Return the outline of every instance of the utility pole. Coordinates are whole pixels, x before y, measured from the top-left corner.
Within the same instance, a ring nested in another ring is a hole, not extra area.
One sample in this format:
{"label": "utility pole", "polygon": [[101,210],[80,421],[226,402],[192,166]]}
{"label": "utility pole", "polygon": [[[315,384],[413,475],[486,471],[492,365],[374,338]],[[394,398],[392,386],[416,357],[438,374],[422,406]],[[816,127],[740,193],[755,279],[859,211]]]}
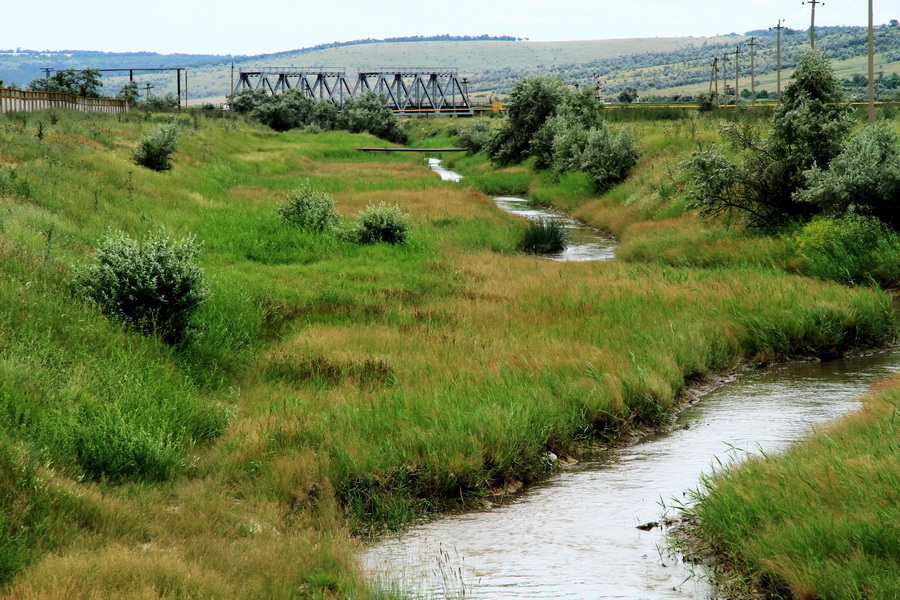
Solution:
{"label": "utility pole", "polygon": [[875,123],[875,107],[874,84],[874,50],[873,27],[873,0],[868,0],[868,99],[869,103],[868,110],[868,122],[870,125]]}
{"label": "utility pole", "polygon": [[231,66],[231,84],[230,91],[228,97],[228,101],[229,105],[233,104],[234,79],[234,62],[232,59]]}
{"label": "utility pole", "polygon": [[714,57],[713,67],[715,75],[715,94],[716,106],[719,106],[719,88],[718,81],[719,83],[718,74],[718,65],[719,57]]}
{"label": "utility pole", "polygon": [[781,24],[782,20],[779,18],[778,25],[770,29],[777,29],[777,87],[776,100],[779,105],[781,102],[781,30],[784,28]]}
{"label": "utility pole", "polygon": [[806,0],[801,4],[811,4],[811,20],[810,37],[811,49],[814,49],[814,43],[815,11],[816,4],[824,4],[823,0]]}
{"label": "utility pole", "polygon": [[750,48],[751,72],[751,106],[755,106],[756,102],[755,81],[755,64],[754,60],[755,56],[755,47],[757,44],[755,41],[755,37],[751,37],[749,44]]}
{"label": "utility pole", "polygon": [[149,83],[146,84],[145,100],[149,100],[150,92],[150,90],[153,86]]}
{"label": "utility pole", "polygon": [[728,92],[727,88],[728,84],[727,71],[727,62],[730,54],[726,54],[722,57],[723,75],[723,82],[724,88],[723,93],[724,101],[724,105],[727,106],[728,102]]}
{"label": "utility pole", "polygon": [[735,55],[735,105],[737,108],[739,97],[739,63],[738,61],[740,53],[741,55],[740,45],[738,45],[734,53]]}

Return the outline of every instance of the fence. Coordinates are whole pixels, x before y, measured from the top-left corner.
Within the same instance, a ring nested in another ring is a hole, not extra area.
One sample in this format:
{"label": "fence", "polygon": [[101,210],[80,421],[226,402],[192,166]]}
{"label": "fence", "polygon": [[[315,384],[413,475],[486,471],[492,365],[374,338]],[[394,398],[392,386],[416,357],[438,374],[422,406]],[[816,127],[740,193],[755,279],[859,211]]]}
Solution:
{"label": "fence", "polygon": [[0,88],[0,114],[19,111],[26,112],[53,109],[70,109],[85,112],[115,114],[127,112],[128,108],[127,101],[118,99],[102,98],[87,98],[59,92],[28,91]]}

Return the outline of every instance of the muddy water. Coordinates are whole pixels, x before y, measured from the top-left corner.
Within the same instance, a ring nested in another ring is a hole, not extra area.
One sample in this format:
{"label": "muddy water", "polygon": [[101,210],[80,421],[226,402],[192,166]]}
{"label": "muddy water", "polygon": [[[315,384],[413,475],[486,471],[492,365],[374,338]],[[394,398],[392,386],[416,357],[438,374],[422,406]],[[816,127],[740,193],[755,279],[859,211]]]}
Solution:
{"label": "muddy water", "polygon": [[858,407],[858,398],[874,380],[900,370],[900,350],[875,356],[820,363],[782,365],[724,384],[681,413],[672,431],[648,437],[635,445],[609,452],[600,458],[569,467],[497,508],[444,517],[377,542],[368,549],[363,561],[384,587],[395,587],[415,596],[434,598],[457,597],[462,589],[468,599],[551,598],[706,599],[712,590],[686,566],[665,551],[664,533],[659,529],[644,532],[635,526],[660,519],[664,504],[671,507],[697,485],[700,476],[721,462],[739,459],[749,454],[779,450],[822,424]]}
{"label": "muddy water", "polygon": [[[566,215],[543,209],[529,206],[525,199],[510,197],[495,197],[494,202],[502,209],[510,213],[533,220],[546,219],[554,219],[564,226],[569,234],[569,245],[563,252],[543,255],[547,259],[562,261],[582,261],[609,260],[614,258],[614,239]],[[462,176],[443,167],[440,160],[433,158],[428,159],[429,167],[439,175],[444,181],[460,181]]]}

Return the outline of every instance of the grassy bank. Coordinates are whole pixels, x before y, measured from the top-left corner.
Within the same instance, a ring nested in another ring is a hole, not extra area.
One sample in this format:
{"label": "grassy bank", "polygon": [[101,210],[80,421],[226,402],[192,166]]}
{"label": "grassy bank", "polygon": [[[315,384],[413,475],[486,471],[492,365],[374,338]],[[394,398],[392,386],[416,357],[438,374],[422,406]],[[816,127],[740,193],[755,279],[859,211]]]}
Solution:
{"label": "grassy bank", "polygon": [[[687,379],[697,374],[786,355],[828,355],[889,342],[896,328],[889,298],[876,290],[850,288],[788,274],[765,260],[622,260],[603,263],[557,263],[515,253],[524,224],[499,211],[487,196],[470,187],[438,180],[418,157],[358,153],[355,147],[373,145],[372,137],[342,133],[269,132],[237,120],[180,115],[181,144],[171,172],[157,173],[135,166],[130,158],[140,138],[165,116],[96,117],[62,113],[6,116],[0,122],[0,405],[7,417],[0,431],[3,521],[0,525],[0,575],[17,597],[171,597],[370,597],[355,562],[356,533],[401,525],[424,513],[473,502],[510,482],[534,480],[552,469],[546,452],[564,455],[668,418]],[[86,261],[109,228],[139,238],[150,230],[196,236],[210,297],[194,317],[192,334],[178,347],[131,331],[71,293],[72,268]],[[711,128],[682,126],[673,142],[669,124],[650,123],[636,131],[646,155],[633,176],[601,201],[590,198],[576,178],[550,182],[522,167],[491,173],[475,156],[457,159],[487,180],[515,181],[620,234],[671,225],[690,247],[705,239],[727,257],[745,256],[756,240],[698,225],[674,193],[660,192],[666,168],[690,148],[692,136],[715,136]],[[397,203],[412,219],[407,243],[360,245],[343,236],[288,229],[276,215],[285,193],[305,180],[334,196],[346,230],[368,204]],[[642,201],[617,201],[627,188]],[[664,231],[654,257],[672,242]]]}
{"label": "grassy bank", "polygon": [[898,455],[898,403],[900,399],[900,380],[893,378],[872,394],[861,411],[819,432],[781,455],[747,461],[705,481],[697,506],[691,512],[697,524],[698,550],[717,559],[722,579],[736,596],[749,596],[755,589],[768,597],[833,599],[866,598],[895,598],[900,596],[900,459]]}

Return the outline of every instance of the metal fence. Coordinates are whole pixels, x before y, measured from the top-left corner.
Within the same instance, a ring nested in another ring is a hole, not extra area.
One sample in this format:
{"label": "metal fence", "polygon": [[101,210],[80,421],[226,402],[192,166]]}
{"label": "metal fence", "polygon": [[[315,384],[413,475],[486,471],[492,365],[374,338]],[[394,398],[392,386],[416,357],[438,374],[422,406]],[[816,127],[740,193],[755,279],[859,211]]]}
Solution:
{"label": "metal fence", "polygon": [[19,111],[26,112],[53,109],[70,109],[85,112],[103,113],[112,114],[126,113],[128,109],[127,101],[118,99],[102,98],[87,98],[59,92],[26,91],[22,90],[0,88],[0,114]]}

